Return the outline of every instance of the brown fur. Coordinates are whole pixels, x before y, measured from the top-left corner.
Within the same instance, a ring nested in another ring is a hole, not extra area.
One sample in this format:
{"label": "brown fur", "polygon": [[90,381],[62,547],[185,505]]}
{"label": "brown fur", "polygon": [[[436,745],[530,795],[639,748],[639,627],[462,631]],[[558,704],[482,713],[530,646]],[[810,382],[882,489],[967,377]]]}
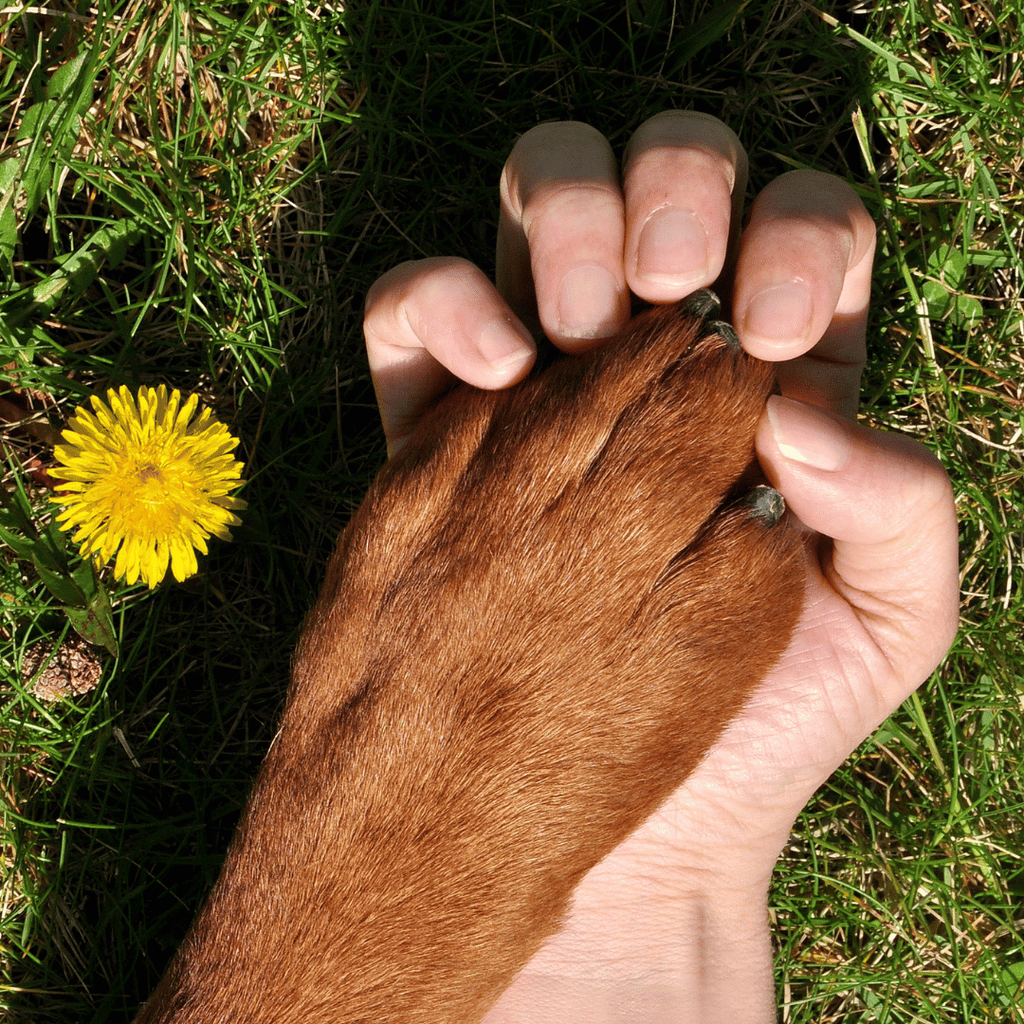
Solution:
{"label": "brown fur", "polygon": [[138,1022],[285,1024],[450,1024],[477,1021],[561,918],[576,882],[683,782],[785,647],[801,605],[802,578],[795,536],[785,523],[768,528],[736,499],[737,483],[753,457],[753,432],[772,384],[772,370],[711,333],[681,307],[661,307],[638,316],[622,335],[588,356],[564,359],[507,392],[460,390],[441,403],[402,452],[385,467],[341,539],[297,652],[288,704],[220,878],[202,914]]}

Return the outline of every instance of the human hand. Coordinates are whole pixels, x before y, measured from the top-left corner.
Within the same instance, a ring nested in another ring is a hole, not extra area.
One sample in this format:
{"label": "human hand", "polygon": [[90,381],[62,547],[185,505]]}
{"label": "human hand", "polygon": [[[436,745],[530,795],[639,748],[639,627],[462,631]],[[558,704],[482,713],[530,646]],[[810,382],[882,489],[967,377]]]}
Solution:
{"label": "human hand", "polygon": [[732,297],[732,320],[747,351],[777,363],[783,398],[772,398],[757,435],[761,466],[806,528],[808,585],[802,621],[786,653],[696,772],[660,811],[583,879],[562,930],[548,942],[492,1010],[487,1022],[642,1020],[774,1020],[765,900],[769,874],[799,810],[821,782],[935,667],[953,637],[957,606],[956,529],[949,483],[936,460],[912,441],[852,424],[864,352],[874,227],[852,190],[837,179],[807,171],[784,175],[758,196],[743,234],[738,229],[747,160],[735,135],[714,118],[672,111],[644,122],[627,147],[621,183],[609,145],[593,128],[575,123],[539,126],[519,140],[503,173],[497,289],[465,261],[444,259],[402,265],[383,277],[367,297],[366,337],[389,445],[398,448],[420,415],[455,375],[483,387],[503,387],[526,374],[535,354],[526,323],[537,324],[564,351],[578,351],[614,333],[629,315],[629,291],[650,302],[671,301],[709,284]]}

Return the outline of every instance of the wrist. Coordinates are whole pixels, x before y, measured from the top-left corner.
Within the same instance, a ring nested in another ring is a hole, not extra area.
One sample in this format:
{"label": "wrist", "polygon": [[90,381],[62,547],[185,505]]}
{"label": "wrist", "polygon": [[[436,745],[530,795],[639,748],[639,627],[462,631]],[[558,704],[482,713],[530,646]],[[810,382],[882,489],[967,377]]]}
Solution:
{"label": "wrist", "polygon": [[555,1019],[566,1024],[596,1024],[627,1019],[643,1024],[700,1024],[724,1019],[737,1024],[772,1024],[776,1017],[766,888],[681,891],[635,875],[617,887],[605,890],[607,900],[597,901],[583,882],[563,930],[551,939],[520,974],[484,1020],[484,1024],[539,1024]]}

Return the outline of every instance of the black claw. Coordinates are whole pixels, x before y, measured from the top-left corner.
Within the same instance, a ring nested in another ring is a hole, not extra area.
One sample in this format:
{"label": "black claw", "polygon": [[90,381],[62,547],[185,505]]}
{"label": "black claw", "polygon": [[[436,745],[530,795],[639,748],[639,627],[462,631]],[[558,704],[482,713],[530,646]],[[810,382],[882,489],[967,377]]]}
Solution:
{"label": "black claw", "polygon": [[737,335],[732,325],[724,321],[718,320],[709,320],[703,325],[702,336],[713,334],[720,336],[726,343],[729,349],[735,352],[740,350],[741,346]]}
{"label": "black claw", "polygon": [[685,300],[684,307],[687,312],[694,316],[705,319],[721,311],[721,304],[716,294],[709,289],[702,289],[693,293]]}
{"label": "black claw", "polygon": [[772,487],[765,485],[757,485],[742,498],[744,504],[750,508],[751,517],[759,520],[764,525],[769,527],[777,524],[785,512],[785,502],[781,494]]}

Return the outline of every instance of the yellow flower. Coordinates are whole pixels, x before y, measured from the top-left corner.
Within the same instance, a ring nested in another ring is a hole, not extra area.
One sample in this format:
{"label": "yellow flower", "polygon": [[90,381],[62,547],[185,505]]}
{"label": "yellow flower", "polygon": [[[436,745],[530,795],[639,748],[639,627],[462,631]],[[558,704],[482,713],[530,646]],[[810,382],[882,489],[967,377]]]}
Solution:
{"label": "yellow flower", "polygon": [[60,465],[50,472],[66,482],[58,485],[55,500],[65,507],[56,517],[61,530],[74,531],[84,556],[93,556],[98,566],[107,562],[116,554],[115,575],[133,585],[140,577],[152,589],[165,577],[168,567],[179,582],[194,574],[198,568],[194,549],[207,553],[206,539],[211,535],[230,540],[229,527],[241,522],[230,510],[245,508],[245,502],[227,494],[241,481],[241,464],[230,454],[239,442],[205,408],[196,416],[198,397],[192,394],[182,406],[180,392],[141,386],[136,400],[125,386],[107,392],[106,404],[97,395],[91,398],[93,412],[78,408],[62,436],[68,443],[54,447]]}

